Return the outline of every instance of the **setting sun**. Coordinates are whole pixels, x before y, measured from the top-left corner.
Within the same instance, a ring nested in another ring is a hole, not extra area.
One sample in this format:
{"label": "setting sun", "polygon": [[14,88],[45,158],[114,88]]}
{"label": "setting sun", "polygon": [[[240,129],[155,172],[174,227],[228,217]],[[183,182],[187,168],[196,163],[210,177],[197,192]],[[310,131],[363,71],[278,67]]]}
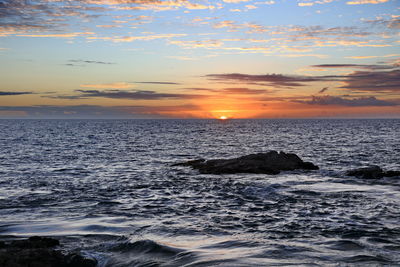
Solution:
{"label": "setting sun", "polygon": [[221,120],[225,120],[229,118],[226,116],[220,116],[219,119]]}

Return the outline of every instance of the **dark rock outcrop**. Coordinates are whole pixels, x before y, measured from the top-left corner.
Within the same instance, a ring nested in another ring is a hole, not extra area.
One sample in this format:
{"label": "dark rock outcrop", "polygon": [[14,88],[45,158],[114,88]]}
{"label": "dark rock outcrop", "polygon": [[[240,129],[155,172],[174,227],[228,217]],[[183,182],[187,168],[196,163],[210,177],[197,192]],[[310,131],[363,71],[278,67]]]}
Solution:
{"label": "dark rock outcrop", "polygon": [[386,171],[383,176],[386,177],[400,177],[400,171]]}
{"label": "dark rock outcrop", "polygon": [[229,159],[221,159],[207,160],[201,159],[189,161],[182,163],[175,164],[172,166],[189,166],[195,169],[198,169],[200,173],[207,174],[225,174],[244,173],[267,174],[278,174],[282,171],[289,171],[298,169],[309,170],[315,170],[319,168],[312,163],[303,161],[296,154],[273,151],[265,153],[251,154],[237,158]]}
{"label": "dark rock outcrop", "polygon": [[53,249],[61,244],[56,239],[45,237],[33,236],[26,240],[0,241],[0,266],[19,267],[93,267],[97,265],[97,261],[92,258],[87,258],[75,253],[69,254],[64,254],[58,250]]}
{"label": "dark rock outcrop", "polygon": [[374,165],[372,166],[371,166],[360,168],[350,170],[346,172],[346,175],[351,176],[353,176],[365,179],[378,179],[384,177],[391,177],[400,176],[400,171],[383,171],[381,167]]}

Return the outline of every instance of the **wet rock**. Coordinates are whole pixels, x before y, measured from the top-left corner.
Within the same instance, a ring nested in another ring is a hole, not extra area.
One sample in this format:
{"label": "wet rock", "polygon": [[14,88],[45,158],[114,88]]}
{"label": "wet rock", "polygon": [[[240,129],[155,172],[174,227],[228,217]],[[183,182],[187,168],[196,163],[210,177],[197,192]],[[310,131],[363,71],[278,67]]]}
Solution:
{"label": "wet rock", "polygon": [[400,177],[400,171],[387,171],[385,172],[384,173],[384,177]]}
{"label": "wet rock", "polygon": [[351,176],[355,176],[360,178],[369,179],[375,179],[382,178],[383,176],[383,170],[378,166],[371,166],[367,167],[354,169],[347,171],[346,175]]}
{"label": "wet rock", "polygon": [[360,168],[350,170],[346,172],[346,175],[350,176],[354,176],[359,178],[368,179],[378,179],[384,177],[391,177],[400,176],[400,171],[383,171],[381,167],[374,165],[372,166],[371,166]]}
{"label": "wet rock", "polygon": [[97,261],[91,258],[87,258],[75,253],[71,254],[64,254],[60,251],[53,249],[60,245],[59,241],[52,238],[35,236],[25,240],[1,241],[0,244],[0,266],[19,267],[93,267],[97,265]]}
{"label": "wet rock", "polygon": [[24,249],[39,248],[49,248],[54,247],[60,245],[59,241],[55,239],[46,237],[34,236],[33,236],[26,240],[15,240],[10,243],[11,248],[12,247]]}
{"label": "wet rock", "polygon": [[207,174],[225,174],[244,173],[267,174],[278,174],[282,171],[289,171],[298,169],[311,170],[315,170],[319,167],[310,162],[305,162],[296,155],[291,153],[272,151],[265,153],[251,154],[237,158],[229,159],[221,159],[209,160],[201,159],[175,164],[172,166],[189,166],[195,169],[198,169],[200,173]]}

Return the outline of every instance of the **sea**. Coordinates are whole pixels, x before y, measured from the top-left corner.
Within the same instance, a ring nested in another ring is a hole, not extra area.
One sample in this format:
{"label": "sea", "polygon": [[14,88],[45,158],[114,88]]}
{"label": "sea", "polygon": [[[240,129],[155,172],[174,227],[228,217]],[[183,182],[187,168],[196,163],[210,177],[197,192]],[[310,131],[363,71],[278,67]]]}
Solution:
{"label": "sea", "polygon": [[[34,235],[55,237],[62,243],[61,250],[78,252],[88,257],[96,258],[99,266],[188,266],[210,266],[227,267],[250,266],[400,266],[400,177],[376,179],[364,179],[346,176],[346,170],[377,164],[385,170],[400,170],[400,119],[395,119],[225,120],[55,120],[5,120],[0,120],[0,239],[29,237]],[[187,166],[171,166],[176,163],[202,158],[209,159],[232,158],[271,150],[290,152],[319,166],[317,171],[286,171],[277,175],[255,174],[227,174],[221,175],[201,174]]]}

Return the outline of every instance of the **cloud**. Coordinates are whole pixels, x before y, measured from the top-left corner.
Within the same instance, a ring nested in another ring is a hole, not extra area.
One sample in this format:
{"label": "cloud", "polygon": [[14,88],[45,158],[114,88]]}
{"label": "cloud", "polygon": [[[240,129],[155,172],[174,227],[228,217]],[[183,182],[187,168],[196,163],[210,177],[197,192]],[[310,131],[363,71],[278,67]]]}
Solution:
{"label": "cloud", "polygon": [[169,99],[174,98],[184,98],[191,97],[188,95],[180,94],[164,93],[160,93],[153,91],[140,90],[138,91],[132,91],[110,90],[105,91],[93,90],[77,90],[75,91],[81,93],[81,97],[99,97],[119,99],[147,100]]}
{"label": "cloud", "polygon": [[249,10],[253,9],[257,9],[258,7],[254,5],[246,5],[245,7]]}
{"label": "cloud", "polygon": [[202,88],[186,88],[190,90],[201,91],[205,91],[213,93],[231,94],[236,95],[234,94],[241,95],[248,95],[263,94],[269,91],[265,90],[266,89],[252,89],[241,87],[235,88],[237,87],[233,88],[224,88],[220,89]]}
{"label": "cloud", "polygon": [[[127,13],[121,14],[119,10],[148,10],[207,9],[211,10],[220,8],[222,4],[211,1],[177,0],[74,0],[69,1],[65,0],[4,0],[0,3],[5,7],[0,9],[0,36],[6,36],[11,35],[25,37],[67,38],[69,40],[75,38],[84,38],[89,42],[98,40],[119,43],[165,39],[170,43],[177,45],[185,49],[203,48],[210,49],[223,49],[230,50],[232,54],[251,53],[269,53],[278,52],[282,54],[289,50],[289,54],[280,56],[291,57],[309,56],[322,58],[326,56],[313,50],[322,47],[340,46],[375,47],[393,46],[393,43],[381,38],[370,38],[377,33],[370,27],[368,33],[363,27],[344,27],[302,26],[296,25],[278,26],[262,25],[254,23],[227,19],[221,20],[217,17],[204,17],[201,22],[194,23],[198,26],[203,23],[207,23],[215,29],[221,29],[214,33],[219,34],[223,31],[234,32],[242,32],[243,36],[250,34],[259,34],[270,43],[264,47],[248,47],[244,43],[256,38],[243,38],[242,44],[231,47],[224,47],[226,43],[218,37],[213,40],[183,40],[177,39],[185,36],[189,38],[189,34],[178,33],[164,34],[131,34],[131,28],[143,23],[162,17],[136,16]],[[248,8],[260,7],[258,5],[270,5],[276,3],[272,1],[260,1],[226,0],[225,3],[241,3]],[[326,4],[333,0],[309,1],[305,0],[300,3],[311,4]],[[113,32],[113,27],[127,27],[120,31]],[[291,43],[301,43],[302,48],[298,46],[291,48]],[[193,60],[197,57],[180,57],[184,60]],[[396,27],[395,17],[390,23],[391,27]],[[102,17],[101,21],[92,21],[98,17]],[[97,32],[89,32],[89,26]],[[72,62],[65,66],[75,66]],[[301,48],[303,51],[293,51]],[[117,11],[118,15],[112,17]],[[180,20],[179,16],[173,18]],[[77,30],[71,32],[71,28]],[[264,38],[267,34],[270,38]],[[298,52],[303,54],[294,54]]]}
{"label": "cloud", "polygon": [[368,56],[350,56],[345,58],[359,59],[362,59],[377,58],[394,57],[399,57],[400,55],[400,54],[387,54],[389,55],[375,56],[370,55]]}
{"label": "cloud", "polygon": [[326,58],[329,56],[322,54],[282,54],[278,56],[283,57],[309,57]]}
{"label": "cloud", "polygon": [[0,37],[3,37],[17,34],[23,32],[31,30],[39,31],[40,30],[46,30],[45,26],[29,24],[15,23],[5,23],[0,21]]}
{"label": "cloud", "polygon": [[389,71],[357,71],[347,75],[344,80],[345,85],[341,87],[343,88],[354,91],[358,91],[381,92],[400,92],[400,70],[391,70]]}
{"label": "cloud", "polygon": [[212,10],[216,8],[215,6],[211,5],[206,5],[195,3],[188,2],[184,5],[185,7],[186,8],[190,10],[201,10],[208,9]]}
{"label": "cloud", "polygon": [[[43,96],[43,97],[55,99],[65,99],[69,100],[84,99],[100,97],[103,98],[117,99],[140,100],[149,100],[172,99],[194,99],[207,98],[213,96],[209,94],[193,94],[171,93],[160,93],[155,91],[145,90],[126,91],[122,90],[85,90],[80,89],[75,91],[78,95],[53,95]],[[237,87],[231,88],[214,89],[204,88],[186,88],[189,90],[212,93],[216,94],[231,95],[252,95],[263,94],[270,91],[263,89],[253,89]]]}
{"label": "cloud", "polygon": [[212,80],[220,81],[235,82],[239,82],[247,84],[252,84],[267,83],[274,86],[283,87],[293,87],[304,86],[306,82],[323,81],[328,80],[332,77],[326,78],[323,76],[294,76],[278,74],[251,75],[247,74],[233,73],[226,74],[209,74],[204,76]]}
{"label": "cloud", "polygon": [[89,60],[83,60],[77,59],[79,60],[68,60],[69,63],[66,63],[62,65],[73,67],[83,67],[87,65],[87,64],[91,64],[108,65],[112,65],[117,63],[101,61]]}
{"label": "cloud", "polygon": [[158,93],[154,91],[147,91],[143,90],[133,91],[111,90],[106,90],[102,91],[96,90],[83,90],[79,89],[74,91],[80,94],[76,95],[57,95],[43,96],[47,98],[60,99],[66,99],[70,100],[83,99],[94,98],[98,97],[103,98],[117,99],[140,100],[150,100],[171,99],[175,99],[197,97],[201,96],[197,96],[182,94]]}
{"label": "cloud", "polygon": [[0,106],[0,117],[11,118],[149,118],[194,117],[189,115],[199,109],[198,107],[193,105],[157,106],[109,106],[87,105],[60,106],[50,105],[38,105],[36,106]]}
{"label": "cloud", "polygon": [[[113,11],[124,10],[154,10],[158,11],[184,8],[190,10],[213,9],[218,8],[219,4],[215,5],[195,3],[188,0],[173,0],[169,1],[151,0],[32,0],[28,1],[24,0],[2,0],[0,3],[0,36],[16,35],[23,37],[44,37],[67,38],[73,38],[84,35],[95,34],[91,32],[78,32],[68,33],[67,30],[76,26],[75,22],[86,23],[93,19],[101,16],[108,15]],[[101,27],[114,27],[108,23],[107,25],[98,25]],[[115,41],[124,41],[124,37],[121,37]],[[137,37],[127,37],[134,39]]]}
{"label": "cloud", "polygon": [[363,106],[395,106],[399,105],[399,104],[383,100],[380,100],[374,97],[364,97],[348,99],[346,98],[335,96],[326,95],[324,96],[312,96],[312,99],[308,101],[294,101],[296,102],[313,105],[324,105],[347,106],[359,107]]}
{"label": "cloud", "polygon": [[73,38],[79,36],[92,35],[95,33],[93,32],[74,32],[72,33],[62,33],[44,34],[16,34],[16,36],[25,37],[34,37],[41,38],[39,37],[46,38],[54,37],[59,38]]}
{"label": "cloud", "polygon": [[220,40],[211,40],[191,41],[181,41],[175,40],[177,41],[169,41],[170,45],[171,44],[177,45],[186,49],[202,48],[211,49],[219,48],[223,46],[223,42]]}
{"label": "cloud", "polygon": [[110,37],[108,36],[104,37],[92,36],[85,38],[88,40],[97,40],[110,41],[116,43],[132,42],[137,41],[149,41],[159,39],[169,39],[177,37],[183,37],[188,35],[186,34],[153,34],[155,35],[135,36],[114,36]]}
{"label": "cloud", "polygon": [[363,20],[363,21],[372,25],[384,26],[386,29],[387,30],[395,30],[400,29],[400,16],[396,15],[390,15],[392,16],[387,15],[384,17],[378,17],[374,19],[370,20]]}
{"label": "cloud", "polygon": [[196,3],[186,0],[163,1],[157,0],[97,0],[96,3],[101,4],[112,5],[115,9],[122,10],[151,10],[158,11],[175,10],[181,8],[185,8],[191,10],[197,10],[208,9],[212,10],[218,7],[211,5],[207,5]]}
{"label": "cloud", "polygon": [[38,24],[38,22],[45,22],[37,19],[36,15],[43,15],[47,12],[51,12],[52,8],[51,8],[46,4],[42,4],[19,0],[4,0],[0,2],[0,18],[2,18],[0,25],[5,26],[3,25],[13,26],[16,28],[34,26]]}
{"label": "cloud", "polygon": [[287,88],[304,86],[313,82],[340,82],[343,84],[340,88],[357,92],[372,92],[389,93],[400,92],[400,64],[398,60],[393,60],[379,64],[328,64],[312,65],[311,67],[319,69],[339,69],[343,68],[360,69],[343,75],[332,75],[316,76],[273,74],[254,75],[237,73],[217,74],[209,74],[205,76],[208,79],[227,83],[238,82],[244,84],[251,84],[264,85]]}
{"label": "cloud", "polygon": [[118,25],[96,25],[96,27],[103,28],[118,28],[122,26]]}
{"label": "cloud", "polygon": [[312,6],[316,4],[323,4],[330,3],[336,0],[321,0],[315,1],[305,0],[304,2],[300,2],[299,1],[298,6],[302,7],[307,6]]}
{"label": "cloud", "polygon": [[74,100],[81,99],[88,99],[79,95],[43,95],[45,96],[40,96],[44,98],[57,99]]}
{"label": "cloud", "polygon": [[[293,48],[314,49],[321,47],[331,47],[342,46],[346,47],[350,46],[361,47],[389,47],[394,45],[387,38],[382,39],[382,31],[377,32],[375,27],[358,27],[354,26],[342,27],[326,27],[319,25],[308,26],[294,25],[290,26],[275,26],[263,27],[272,38],[268,39],[270,44],[275,46],[278,50],[283,47],[287,48],[291,48],[292,44],[301,44],[293,47]],[[234,24],[232,27],[239,29],[243,25]],[[395,33],[393,33],[390,38],[396,38]]]}
{"label": "cloud", "polygon": [[228,3],[237,3],[244,2],[248,2],[251,0],[223,0],[223,2]]}
{"label": "cloud", "polygon": [[33,92],[22,91],[18,92],[2,91],[0,91],[0,96],[11,96],[20,95],[33,94]]}
{"label": "cloud", "polygon": [[[235,32],[241,29],[245,29],[247,34],[248,33],[263,33],[268,31],[268,28],[264,26],[254,23],[251,22],[239,23],[232,20],[225,20],[214,23],[212,26],[215,29],[220,29],[227,28],[229,32]],[[234,10],[237,11],[242,11],[240,10]]]}
{"label": "cloud", "polygon": [[214,24],[213,27],[217,29],[224,28],[230,28],[231,30],[239,28],[241,26],[237,26],[235,22],[236,21],[228,20],[223,20],[225,21],[221,21]]}
{"label": "cloud", "polygon": [[354,5],[371,4],[376,4],[385,3],[389,1],[390,0],[357,0],[353,1],[347,1],[346,4],[349,5]]}
{"label": "cloud", "polygon": [[302,3],[298,3],[298,6],[303,7],[308,6],[312,6],[315,4],[311,2],[300,2]]}
{"label": "cloud", "polygon": [[397,59],[386,62],[381,62],[381,64],[326,64],[314,65],[310,67],[327,69],[332,68],[342,68],[363,69],[352,72],[346,75],[324,76],[328,78],[331,77],[344,83],[344,85],[340,87],[348,90],[366,92],[388,92],[386,93],[400,92],[400,71]]}
{"label": "cloud", "polygon": [[139,82],[117,82],[111,83],[91,84],[84,84],[80,85],[80,87],[87,88],[107,89],[131,89],[137,86],[134,85],[137,84],[146,84],[165,85],[179,85],[179,83],[174,82],[154,81],[141,81]]}
{"label": "cloud", "polygon": [[240,94],[245,95],[262,94],[267,92],[267,90],[258,89],[240,88],[225,88],[221,90],[223,91],[221,92],[228,94]]}
{"label": "cloud", "polygon": [[98,64],[107,65],[115,64],[116,63],[102,61],[86,60],[69,60],[69,62],[78,63],[94,64]]}
{"label": "cloud", "polygon": [[0,106],[0,117],[20,117],[53,118],[51,117],[60,118],[77,118],[84,117],[82,118],[99,117],[126,117],[130,114],[126,112],[117,107],[107,107],[91,105],[62,106],[61,106],[39,105],[41,106]]}
{"label": "cloud", "polygon": [[327,87],[325,87],[321,89],[318,93],[322,93],[326,92],[329,88]]}
{"label": "cloud", "polygon": [[310,67],[319,68],[354,68],[358,69],[377,70],[392,69],[395,67],[388,65],[376,65],[358,64],[322,64],[318,65],[313,65]]}
{"label": "cloud", "polygon": [[[0,3],[0,36],[6,36],[12,34],[21,34],[21,36],[34,37],[62,37],[69,38],[78,36],[84,33],[75,33],[67,34],[63,33],[45,34],[38,34],[37,32],[53,31],[63,29],[65,31],[67,23],[69,17],[78,17],[86,19],[98,16],[89,12],[104,11],[109,10],[104,7],[96,6],[80,1],[72,1],[34,0],[29,1],[21,0],[2,0]],[[27,32],[31,32],[35,32],[31,34],[27,34]]]}
{"label": "cloud", "polygon": [[135,87],[133,84],[125,82],[115,82],[117,83],[112,83],[94,84],[83,84],[79,86],[81,87],[88,88],[92,88],[109,89],[127,89]]}
{"label": "cloud", "polygon": [[321,36],[328,36],[351,37],[362,37],[370,35],[371,33],[360,29],[360,28],[352,26],[352,27],[346,26],[348,27],[334,27],[326,28],[322,26],[318,25],[310,26],[305,26],[293,25],[295,26],[282,27],[278,27],[274,34],[283,34],[291,36],[293,38],[313,38]]}
{"label": "cloud", "polygon": [[144,84],[151,84],[166,85],[178,85],[181,83],[171,82],[155,81],[144,81],[140,82],[135,82],[133,83]]}
{"label": "cloud", "polygon": [[365,47],[389,47],[393,45],[386,43],[378,43],[383,41],[379,40],[366,40],[366,41],[350,39],[349,40],[343,39],[342,40],[338,39],[332,39],[314,38],[314,43],[312,44],[316,47],[330,47],[343,46],[348,47],[346,46]]}

